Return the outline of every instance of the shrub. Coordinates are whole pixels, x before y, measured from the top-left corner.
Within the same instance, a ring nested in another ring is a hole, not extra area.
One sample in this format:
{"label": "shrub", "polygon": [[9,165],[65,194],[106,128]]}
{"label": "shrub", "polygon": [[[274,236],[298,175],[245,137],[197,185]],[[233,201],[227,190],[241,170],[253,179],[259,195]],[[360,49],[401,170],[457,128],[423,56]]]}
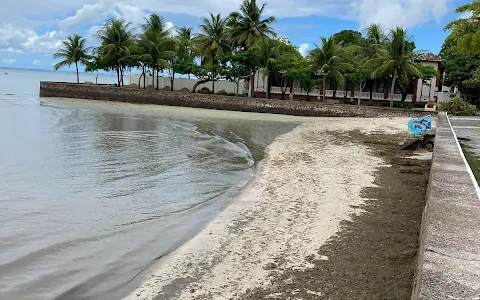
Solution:
{"label": "shrub", "polygon": [[204,87],[198,91],[199,93],[206,94],[210,94],[212,93],[210,89],[206,87]]}
{"label": "shrub", "polygon": [[413,107],[416,108],[424,108],[425,104],[424,102],[417,102],[413,104]]}
{"label": "shrub", "polygon": [[453,98],[448,102],[443,104],[440,109],[443,111],[445,111],[449,114],[451,114],[457,116],[473,116],[477,114],[477,109],[473,108],[469,103],[464,101],[458,96],[457,96]]}
{"label": "shrub", "polygon": [[408,108],[408,103],[406,102],[394,102],[393,105],[394,108],[404,108],[404,109]]}
{"label": "shrub", "polygon": [[434,107],[434,103],[430,102],[428,103],[427,104],[428,109],[429,108],[433,108]]}
{"label": "shrub", "polygon": [[217,96],[218,95],[228,96],[229,94],[224,90],[219,90],[221,91],[217,92]]}

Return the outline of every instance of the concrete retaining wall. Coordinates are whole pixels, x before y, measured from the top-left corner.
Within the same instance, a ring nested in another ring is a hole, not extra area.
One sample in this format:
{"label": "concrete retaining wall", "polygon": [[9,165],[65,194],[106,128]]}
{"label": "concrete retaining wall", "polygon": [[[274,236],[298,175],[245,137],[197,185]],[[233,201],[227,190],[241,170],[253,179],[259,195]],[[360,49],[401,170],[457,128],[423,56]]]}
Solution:
{"label": "concrete retaining wall", "polygon": [[[223,80],[213,82],[209,82],[202,84],[197,87],[197,91],[205,87],[212,91],[214,85],[215,87],[215,92],[222,91],[222,90],[228,93],[235,93],[237,88],[236,82],[232,82]],[[175,78],[174,83],[174,90],[179,91],[185,88],[191,91],[193,90],[193,86],[198,82],[194,79],[180,78]],[[170,88],[171,86],[171,82],[169,77],[160,76],[158,81],[158,85],[159,89]],[[140,84],[139,86],[143,88],[143,76],[140,80],[140,75],[135,75],[129,74],[129,84]],[[145,81],[146,85],[157,86],[157,79],[151,76],[146,76]],[[244,82],[242,81],[239,85],[239,93],[242,94],[244,87]]]}
{"label": "concrete retaining wall", "polygon": [[480,202],[477,196],[476,191],[446,116],[443,112],[438,115],[435,143],[432,166],[427,194],[427,202],[424,213],[420,241],[421,245],[417,270],[412,297],[413,300],[442,300],[449,299],[476,300],[480,299]]}
{"label": "concrete retaining wall", "polygon": [[119,88],[108,86],[52,82],[40,82],[40,97],[57,97],[115,101],[144,104],[155,104],[162,105],[237,111],[280,114],[303,116],[332,117],[417,117],[428,113],[408,110],[350,105],[340,105],[315,102],[280,100],[270,100],[255,98],[245,98],[211,95],[138,89],[134,88]]}

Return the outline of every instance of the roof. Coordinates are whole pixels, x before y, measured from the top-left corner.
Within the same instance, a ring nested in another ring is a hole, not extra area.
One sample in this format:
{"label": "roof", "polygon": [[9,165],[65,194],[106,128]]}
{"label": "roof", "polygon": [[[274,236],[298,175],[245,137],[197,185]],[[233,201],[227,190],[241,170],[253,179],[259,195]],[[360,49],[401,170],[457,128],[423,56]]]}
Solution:
{"label": "roof", "polygon": [[436,55],[432,53],[426,53],[422,54],[416,55],[415,60],[418,61],[425,61],[440,62],[442,61],[442,57],[438,55]]}

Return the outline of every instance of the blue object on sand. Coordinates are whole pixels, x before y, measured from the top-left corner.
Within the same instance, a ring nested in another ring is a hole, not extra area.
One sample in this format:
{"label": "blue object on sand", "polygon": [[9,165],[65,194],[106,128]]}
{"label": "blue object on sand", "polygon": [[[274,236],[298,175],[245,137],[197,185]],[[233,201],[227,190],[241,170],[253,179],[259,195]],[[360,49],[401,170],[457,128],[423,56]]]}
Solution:
{"label": "blue object on sand", "polygon": [[432,129],[432,118],[431,114],[426,116],[422,117],[411,120],[408,122],[408,126],[410,133],[414,134],[415,136],[419,135],[423,132],[425,132]]}

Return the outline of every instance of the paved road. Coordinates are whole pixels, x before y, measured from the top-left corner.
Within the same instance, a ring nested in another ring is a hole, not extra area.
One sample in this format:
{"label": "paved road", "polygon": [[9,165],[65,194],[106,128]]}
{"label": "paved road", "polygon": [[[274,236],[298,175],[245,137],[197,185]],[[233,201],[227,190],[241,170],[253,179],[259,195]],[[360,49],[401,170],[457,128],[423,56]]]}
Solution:
{"label": "paved road", "polygon": [[474,152],[478,155],[480,155],[480,117],[450,117],[451,123],[461,143],[466,145],[471,148],[472,152]]}

